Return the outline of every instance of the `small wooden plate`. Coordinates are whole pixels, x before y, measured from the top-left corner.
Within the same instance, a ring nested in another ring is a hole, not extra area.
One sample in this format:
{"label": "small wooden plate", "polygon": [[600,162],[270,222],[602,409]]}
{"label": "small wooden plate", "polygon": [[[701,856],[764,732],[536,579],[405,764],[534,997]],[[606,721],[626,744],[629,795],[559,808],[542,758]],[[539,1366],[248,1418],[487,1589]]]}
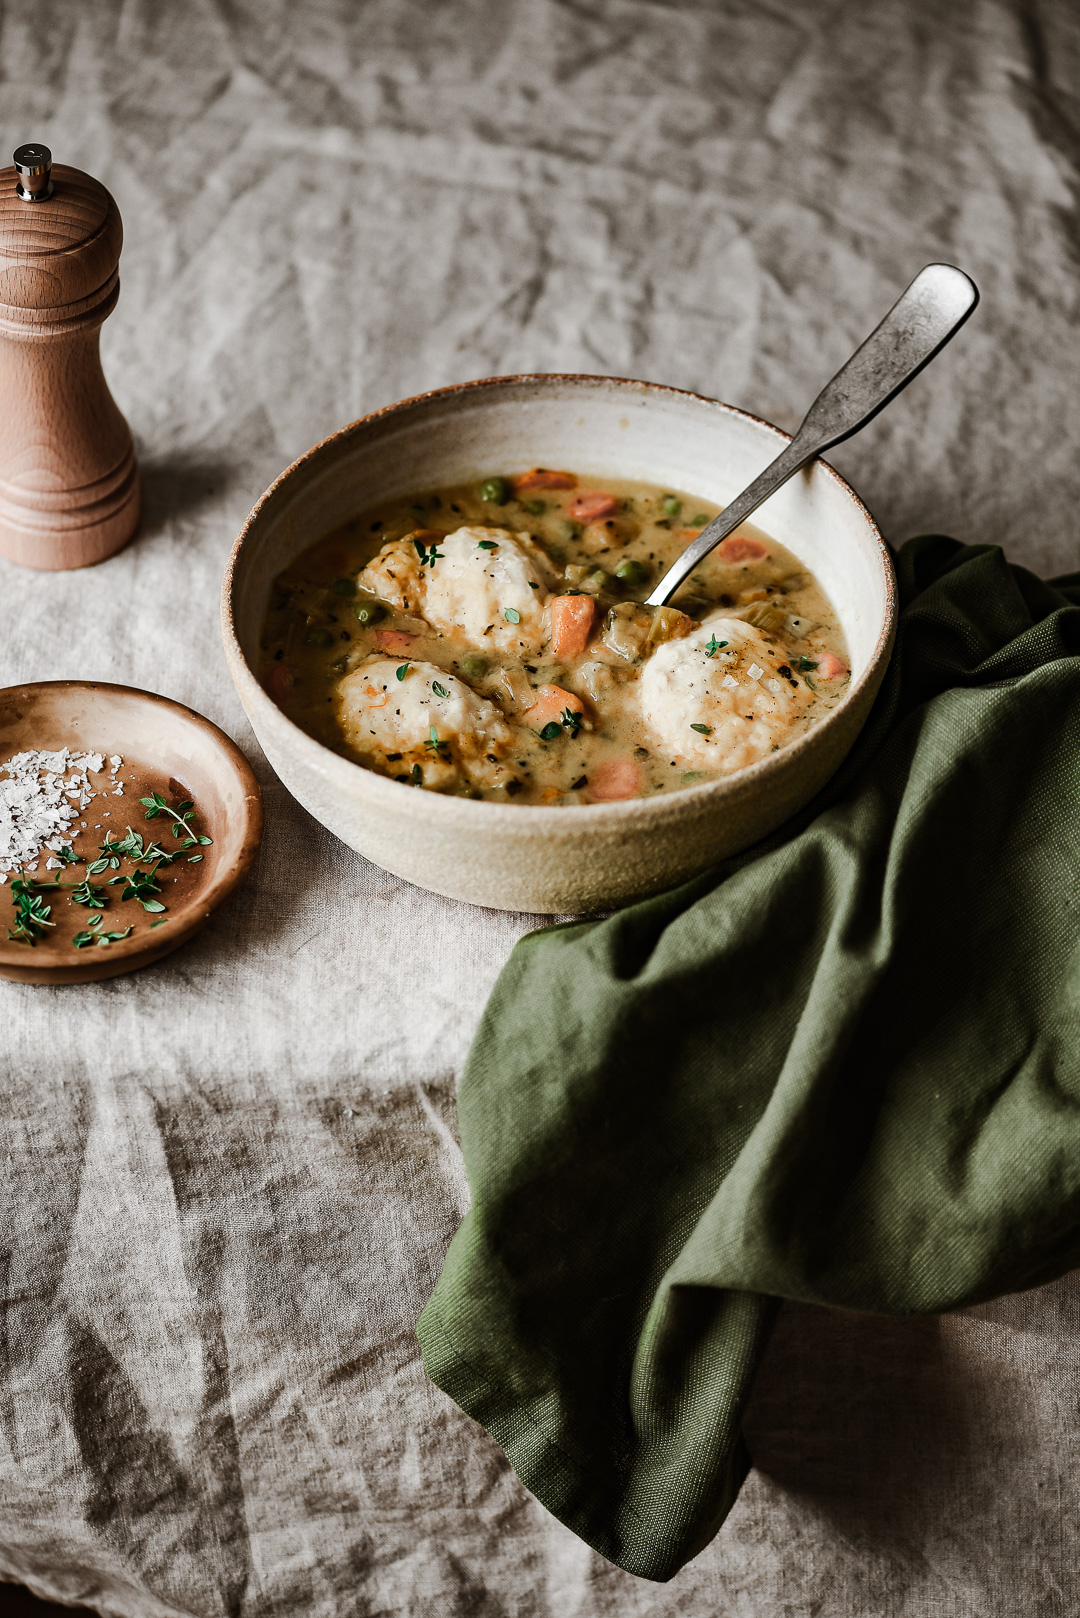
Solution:
{"label": "small wooden plate", "polygon": [[[89,778],[97,795],[72,825],[69,841],[76,854],[94,860],[105,837],[123,838],[129,828],[167,849],[176,847],[169,816],[160,815],[148,821],[140,798],[160,793],[171,807],[191,798],[197,815],[191,830],[210,836],[212,843],[198,848],[203,860],[192,864],[182,857],[159,871],[160,899],[167,907],[160,916],[146,912],[136,899],[120,900],[121,886],[108,887],[109,878],[135,869],[130,859],[90,879],[108,894],[102,931],[135,927],[131,936],[111,944],[75,948],[72,942],[95,912],[72,901],[67,888],[44,893],[54,927],[32,945],[6,937],[15,917],[10,875],[0,889],[0,977],[30,983],[80,983],[118,975],[153,963],[189,940],[241,881],[254,861],[262,830],[261,791],[252,770],[237,746],[212,722],[173,700],[134,688],[97,682],[51,681],[0,689],[0,769],[9,758],[25,750],[68,750],[106,755],[105,772]],[[85,863],[48,873],[41,860],[36,878],[81,881],[87,874]],[[118,755],[124,760],[114,779],[109,775],[108,757]],[[115,782],[123,783],[123,796],[115,795]]]}

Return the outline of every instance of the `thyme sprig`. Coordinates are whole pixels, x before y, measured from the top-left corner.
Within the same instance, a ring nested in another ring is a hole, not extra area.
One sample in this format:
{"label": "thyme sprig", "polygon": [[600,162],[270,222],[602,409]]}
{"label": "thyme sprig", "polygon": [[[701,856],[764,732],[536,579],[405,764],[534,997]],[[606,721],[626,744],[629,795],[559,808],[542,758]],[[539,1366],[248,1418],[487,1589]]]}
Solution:
{"label": "thyme sprig", "polygon": [[435,565],[438,560],[442,559],[444,554],[437,549],[438,540],[427,546],[420,540],[414,540],[413,544],[418,554],[421,568],[426,565],[430,570],[434,570]]}
{"label": "thyme sprig", "polygon": [[160,861],[148,870],[136,868],[128,876],[122,875],[110,879],[110,886],[124,884],[120,897],[121,900],[136,899],[147,912],[163,912],[167,907],[155,895],[162,892],[156,876]]}
{"label": "thyme sprig", "polygon": [[51,906],[45,904],[38,889],[38,884],[24,878],[15,878],[11,886],[15,910],[14,927],[8,929],[8,940],[25,942],[33,946],[39,936],[44,936],[45,929],[56,925],[50,920]]}
{"label": "thyme sprig", "polygon": [[128,937],[134,930],[132,924],[123,930],[104,930],[104,917],[100,914],[96,914],[88,920],[86,929],[75,934],[72,940],[73,947],[79,949],[92,945],[106,946]]}
{"label": "thyme sprig", "polygon": [[[161,863],[170,863],[179,857],[181,850],[167,851],[156,842],[146,845],[141,834],[132,830],[129,826],[124,837],[120,839],[109,837],[100,846],[101,857],[88,866],[88,876],[96,875],[109,868],[119,869],[121,858],[129,858],[135,862],[146,862],[155,860]],[[148,800],[139,800],[145,804]]]}
{"label": "thyme sprig", "polygon": [[580,714],[568,707],[563,711],[558,720],[549,721],[539,732],[540,739],[546,741],[555,740],[562,735],[563,730],[567,731],[572,738],[576,736],[581,726]]}
{"label": "thyme sprig", "polygon": [[[207,835],[193,832],[190,822],[197,816],[193,800],[183,800],[174,811],[160,793],[155,792],[149,797],[139,799],[140,803],[147,808],[146,820],[151,820],[161,813],[170,816],[173,822],[171,829],[173,838],[185,838],[176,854],[185,852],[200,845],[209,847],[213,840]],[[188,857],[188,863],[197,863],[204,857],[197,853]],[[148,853],[142,858],[152,858],[154,854]],[[159,862],[163,856],[158,855]]]}

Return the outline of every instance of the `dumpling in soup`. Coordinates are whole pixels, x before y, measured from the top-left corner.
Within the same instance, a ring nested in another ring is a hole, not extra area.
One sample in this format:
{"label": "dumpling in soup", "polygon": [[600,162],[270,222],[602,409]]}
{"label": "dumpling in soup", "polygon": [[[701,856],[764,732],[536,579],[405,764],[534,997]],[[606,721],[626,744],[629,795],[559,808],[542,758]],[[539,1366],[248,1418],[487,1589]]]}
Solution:
{"label": "dumpling in soup", "polygon": [[[470,641],[478,647],[505,653],[526,655],[538,652],[547,637],[545,609],[556,578],[551,561],[528,534],[497,528],[464,525],[450,534],[423,530],[386,545],[358,577],[358,586],[399,610],[418,614],[442,634]],[[421,547],[426,554],[430,561],[421,560]]]}
{"label": "dumpling in soup", "polygon": [[428,788],[452,790],[459,784],[498,787],[509,773],[500,761],[514,735],[493,704],[480,697],[460,679],[430,663],[372,657],[339,682],[336,699],[338,720],[349,744],[371,764],[396,777],[402,776]]}
{"label": "dumpling in soup", "polygon": [[741,620],[713,615],[687,637],[660,645],[643,667],[640,683],[641,712],[653,740],[703,770],[728,773],[759,761],[788,740],[814,699],[808,687],[794,676],[782,649],[774,645],[757,629]]}

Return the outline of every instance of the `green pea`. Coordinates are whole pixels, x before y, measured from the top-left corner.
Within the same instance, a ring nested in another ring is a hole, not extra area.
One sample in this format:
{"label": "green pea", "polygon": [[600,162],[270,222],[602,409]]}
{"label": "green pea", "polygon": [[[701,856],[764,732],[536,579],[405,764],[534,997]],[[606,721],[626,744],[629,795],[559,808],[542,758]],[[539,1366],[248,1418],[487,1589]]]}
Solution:
{"label": "green pea", "polygon": [[599,593],[610,585],[610,577],[604,569],[599,568],[590,572],[581,582],[582,589],[587,593]]}
{"label": "green pea", "polygon": [[339,596],[345,598],[351,598],[355,596],[357,589],[354,578],[343,577],[334,581],[331,586],[332,591]]}
{"label": "green pea", "polygon": [[484,502],[499,505],[505,504],[509,497],[510,492],[506,480],[500,477],[493,477],[484,481],[480,486],[480,497]]}
{"label": "green pea", "polygon": [[530,514],[536,516],[541,515],[546,509],[546,503],[538,498],[524,502],[524,508]]}
{"label": "green pea", "polygon": [[328,629],[316,627],[310,630],[306,636],[306,644],[312,647],[325,648],[333,644],[334,636]]}
{"label": "green pea", "polygon": [[705,527],[711,519],[710,519],[707,513],[697,513],[692,520],[692,526],[699,527]]}
{"label": "green pea", "polygon": [[488,666],[487,658],[478,654],[468,654],[461,659],[460,667],[465,675],[470,678],[479,678],[487,672]]}
{"label": "green pea", "polygon": [[677,497],[669,495],[664,497],[663,502],[663,508],[664,512],[667,517],[675,518],[680,515],[682,508],[682,502]]}
{"label": "green pea", "polygon": [[559,537],[564,541],[572,541],[579,537],[581,530],[581,525],[569,520],[564,520],[559,525]]}
{"label": "green pea", "polygon": [[366,626],[380,621],[386,614],[386,609],[379,601],[369,598],[361,601],[356,610],[356,618],[361,624]]}
{"label": "green pea", "polygon": [[615,575],[625,586],[634,587],[644,584],[650,578],[650,569],[641,561],[631,558],[624,558],[615,569]]}

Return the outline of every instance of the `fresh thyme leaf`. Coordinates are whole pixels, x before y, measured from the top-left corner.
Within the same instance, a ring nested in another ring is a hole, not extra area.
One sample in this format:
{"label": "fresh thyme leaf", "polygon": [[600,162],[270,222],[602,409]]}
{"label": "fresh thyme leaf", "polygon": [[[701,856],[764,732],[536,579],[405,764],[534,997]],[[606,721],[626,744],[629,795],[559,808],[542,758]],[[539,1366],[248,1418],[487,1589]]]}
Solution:
{"label": "fresh thyme leaf", "polygon": [[410,778],[413,784],[417,786],[422,785],[422,771],[419,764],[414,764],[411,769],[410,774]]}
{"label": "fresh thyme leaf", "polygon": [[801,671],[814,670],[818,669],[818,663],[805,656],[800,656],[795,662],[795,666]]}
{"label": "fresh thyme leaf", "polygon": [[448,744],[439,740],[438,734],[435,725],[429,726],[429,738],[424,742],[425,749],[438,755],[443,750],[447,748]]}
{"label": "fresh thyme leaf", "polygon": [[709,735],[713,732],[711,727],[701,723],[694,723],[689,727],[694,731],[704,735]]}
{"label": "fresh thyme leaf", "polygon": [[710,658],[715,656],[718,651],[729,645],[728,641],[717,641],[714,633],[705,647],[707,654]]}
{"label": "fresh thyme leaf", "polygon": [[171,918],[168,917],[159,917],[159,918],[150,923],[150,929],[163,925]]}
{"label": "fresh thyme leaf", "polygon": [[197,863],[202,861],[204,857],[202,854],[196,854],[188,856],[187,863]]}
{"label": "fresh thyme leaf", "polygon": [[104,915],[98,912],[88,919],[87,926],[88,930],[95,931],[100,929],[104,922]]}
{"label": "fresh thyme leaf", "polygon": [[71,846],[68,845],[61,848],[58,852],[58,858],[66,865],[70,864],[81,863],[80,859],[75,854]]}
{"label": "fresh thyme leaf", "polygon": [[516,609],[512,608],[506,608],[503,615],[506,621],[512,624],[519,624],[521,620],[520,612]]}
{"label": "fresh thyme leaf", "polygon": [[106,902],[103,889],[87,880],[74,887],[71,893],[72,900],[77,904],[99,910],[103,909]]}
{"label": "fresh thyme leaf", "polygon": [[408,662],[396,668],[396,677],[399,682],[404,680],[409,671],[410,665]]}
{"label": "fresh thyme leaf", "polygon": [[562,734],[562,727],[558,721],[551,721],[544,726],[539,733],[541,739],[545,741],[550,741],[559,738]]}
{"label": "fresh thyme leaf", "polygon": [[11,889],[15,910],[14,927],[8,929],[8,938],[13,941],[25,942],[32,946],[36,943],[38,936],[43,936],[45,928],[56,926],[50,919],[51,906],[44,904],[40,889],[44,886],[24,877],[12,880]]}
{"label": "fresh thyme leaf", "polygon": [[137,867],[126,880],[127,884],[120,895],[122,902],[134,898],[146,908],[165,909],[164,905],[152,901],[152,895],[161,891],[156,876],[156,866],[148,871]]}
{"label": "fresh thyme leaf", "polygon": [[581,722],[579,714],[567,707],[560,716],[559,723],[574,737],[580,728]]}
{"label": "fresh thyme leaf", "polygon": [[447,699],[449,696],[449,690],[437,681],[433,681],[432,686],[432,690],[435,695],[442,699]]}
{"label": "fresh thyme leaf", "polygon": [[437,550],[438,541],[433,542],[428,548],[420,541],[414,539],[413,544],[419,556],[421,569],[426,565],[433,570],[437,561],[443,558],[444,553]]}
{"label": "fresh thyme leaf", "polygon": [[100,873],[109,868],[110,862],[109,858],[100,858],[87,867],[87,876],[89,877]]}
{"label": "fresh thyme leaf", "polygon": [[[174,811],[159,794],[155,793],[152,800],[153,806],[146,811],[148,820],[161,811],[172,819],[171,833],[174,839],[183,839],[179,847],[168,852],[157,843],[145,847],[141,835],[129,829],[123,842],[115,845],[116,851],[127,853],[138,862],[153,861],[155,871],[159,865],[172,863],[187,850],[199,844],[210,845],[213,841],[208,835],[196,833],[190,823],[197,817],[197,811],[192,799],[183,800]],[[108,845],[102,845],[102,852],[112,852]],[[142,798],[141,803],[146,804],[148,800]]]}
{"label": "fresh thyme leaf", "polygon": [[498,547],[497,542],[483,540],[478,543],[477,548],[489,551],[495,551]]}
{"label": "fresh thyme leaf", "polygon": [[127,938],[133,932],[133,927],[129,926],[121,931],[96,932],[86,931],[78,933],[72,938],[72,943],[75,948],[82,948],[91,943],[100,946],[107,946]]}

